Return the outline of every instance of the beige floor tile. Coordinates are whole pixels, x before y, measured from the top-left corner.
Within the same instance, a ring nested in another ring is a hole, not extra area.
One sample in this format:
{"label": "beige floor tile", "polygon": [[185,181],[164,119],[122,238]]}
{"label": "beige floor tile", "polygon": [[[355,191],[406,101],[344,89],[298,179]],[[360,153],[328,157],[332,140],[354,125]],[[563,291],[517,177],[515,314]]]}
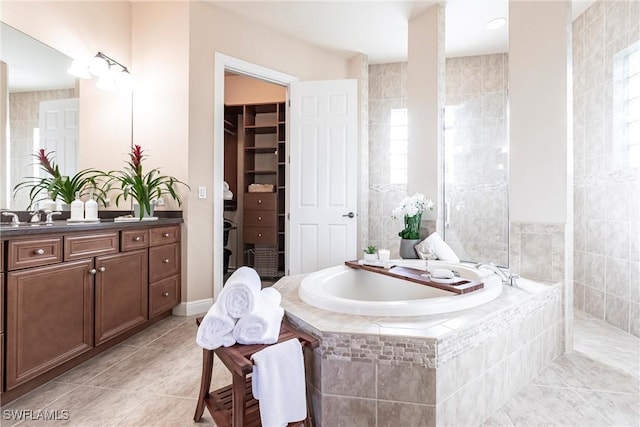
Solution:
{"label": "beige floor tile", "polygon": [[19,411],[38,411],[43,409],[57,400],[70,393],[78,387],[77,385],[64,383],[56,381],[51,381],[9,403],[2,405],[2,421],[1,425],[4,427],[14,425],[18,423],[23,424],[26,414]]}
{"label": "beige floor tile", "polygon": [[636,394],[601,392],[582,390],[577,390],[578,394],[590,405],[598,411],[608,422],[611,426],[640,426],[640,395]]}
{"label": "beige floor tile", "polygon": [[132,346],[125,344],[120,344],[83,363],[75,368],[62,375],[55,380],[75,384],[84,384],[96,376],[140,350],[139,347]]}

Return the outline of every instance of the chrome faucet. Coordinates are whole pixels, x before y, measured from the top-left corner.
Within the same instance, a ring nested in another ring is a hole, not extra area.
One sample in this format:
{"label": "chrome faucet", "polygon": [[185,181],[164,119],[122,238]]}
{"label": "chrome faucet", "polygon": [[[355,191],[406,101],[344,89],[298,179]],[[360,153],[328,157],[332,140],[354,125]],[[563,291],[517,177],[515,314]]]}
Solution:
{"label": "chrome faucet", "polygon": [[484,268],[493,271],[501,280],[503,284],[511,286],[517,286],[517,280],[520,276],[518,274],[510,273],[507,269],[503,269],[497,266],[493,263],[477,263],[475,266],[476,269]]}
{"label": "chrome faucet", "polygon": [[3,211],[2,214],[3,216],[7,216],[12,218],[11,220],[11,224],[15,226],[19,225],[20,223],[19,219],[17,214],[11,212],[5,211]]}
{"label": "chrome faucet", "polygon": [[39,209],[32,212],[30,212],[31,217],[30,222],[33,223],[37,223],[41,222],[41,217],[40,213],[45,211],[41,209]]}
{"label": "chrome faucet", "polygon": [[45,223],[48,225],[52,225],[54,221],[53,220],[53,216],[57,215],[61,215],[62,213],[58,211],[55,211],[53,212],[49,210],[45,210],[44,212],[46,215],[46,219]]}

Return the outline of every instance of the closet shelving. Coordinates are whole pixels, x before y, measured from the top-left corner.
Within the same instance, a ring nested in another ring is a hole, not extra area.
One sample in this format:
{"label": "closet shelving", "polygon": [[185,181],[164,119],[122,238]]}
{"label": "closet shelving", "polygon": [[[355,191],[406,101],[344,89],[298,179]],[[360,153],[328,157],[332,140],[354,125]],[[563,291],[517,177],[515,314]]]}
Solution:
{"label": "closet shelving", "polygon": [[[285,219],[286,173],[286,111],[284,101],[271,103],[242,105],[242,122],[238,129],[238,147],[240,151],[242,170],[238,177],[239,184],[238,188],[243,196],[242,212],[243,220],[242,242],[245,264],[254,267],[263,278],[276,278],[284,275],[285,257]],[[250,184],[264,184],[272,186],[270,192],[249,192]]]}

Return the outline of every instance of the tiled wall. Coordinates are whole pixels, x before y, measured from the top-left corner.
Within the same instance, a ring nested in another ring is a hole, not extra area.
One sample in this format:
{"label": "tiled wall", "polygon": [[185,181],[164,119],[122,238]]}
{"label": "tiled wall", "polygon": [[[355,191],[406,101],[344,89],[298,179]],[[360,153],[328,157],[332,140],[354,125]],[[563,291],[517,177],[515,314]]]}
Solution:
{"label": "tiled wall", "polygon": [[574,116],[574,306],[635,335],[640,337],[640,253],[639,244],[640,184],[637,169],[625,168],[619,157],[624,155],[617,143],[615,122],[621,111],[614,104],[615,87],[613,78],[615,55],[640,40],[640,1],[597,1],[573,22]]}
{"label": "tiled wall", "polygon": [[444,143],[445,184],[445,198],[450,201],[450,224],[445,230],[446,241],[461,259],[482,262],[492,262],[504,266],[508,265],[508,157],[507,116],[508,54],[497,54],[451,58],[446,60],[446,103]]}
{"label": "tiled wall", "polygon": [[[75,97],[75,90],[70,89],[10,93],[9,98],[9,117],[11,161],[12,167],[10,181],[12,187],[24,177],[33,175],[33,164],[35,159],[31,156],[35,153],[33,141],[34,129],[39,127],[39,106],[41,101],[69,98]],[[22,191],[17,194],[14,205],[25,209],[29,202],[28,191]]]}
{"label": "tiled wall", "polygon": [[[407,194],[406,185],[390,185],[390,169],[389,156],[390,134],[390,113],[391,109],[407,107],[407,63],[401,63],[369,65],[369,149],[368,153],[369,169],[369,226],[368,241],[363,245],[374,245],[380,248],[387,248],[391,250],[391,258],[397,258],[400,241],[398,234],[403,227],[402,221],[391,219],[391,212]],[[436,195],[426,195],[434,200]]]}

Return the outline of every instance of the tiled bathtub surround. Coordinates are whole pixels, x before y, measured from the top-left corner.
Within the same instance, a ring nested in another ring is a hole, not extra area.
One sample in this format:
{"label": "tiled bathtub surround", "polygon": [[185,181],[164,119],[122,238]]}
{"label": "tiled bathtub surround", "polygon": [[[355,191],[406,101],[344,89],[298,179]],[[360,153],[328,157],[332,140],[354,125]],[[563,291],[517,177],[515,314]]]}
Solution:
{"label": "tiled bathtub surround", "polygon": [[292,323],[321,338],[321,347],[315,350],[313,360],[308,360],[307,375],[310,382],[317,425],[382,426],[396,426],[399,418],[407,425],[479,425],[562,352],[561,285],[544,285],[526,280],[522,281],[521,289],[505,288],[503,294],[492,302],[470,310],[439,315],[401,318],[354,316],[329,312],[304,304],[297,295],[300,276],[282,278],[275,286],[283,295],[283,305]]}
{"label": "tiled bathtub surround", "polygon": [[640,42],[640,1],[595,1],[573,24],[574,119],[574,306],[588,313],[636,336],[640,336],[640,251],[639,247],[640,185],[637,168],[632,168],[625,162],[629,157],[624,148],[625,139],[620,137],[620,118],[624,116],[624,108],[616,98],[618,65],[622,53],[631,46]]}

